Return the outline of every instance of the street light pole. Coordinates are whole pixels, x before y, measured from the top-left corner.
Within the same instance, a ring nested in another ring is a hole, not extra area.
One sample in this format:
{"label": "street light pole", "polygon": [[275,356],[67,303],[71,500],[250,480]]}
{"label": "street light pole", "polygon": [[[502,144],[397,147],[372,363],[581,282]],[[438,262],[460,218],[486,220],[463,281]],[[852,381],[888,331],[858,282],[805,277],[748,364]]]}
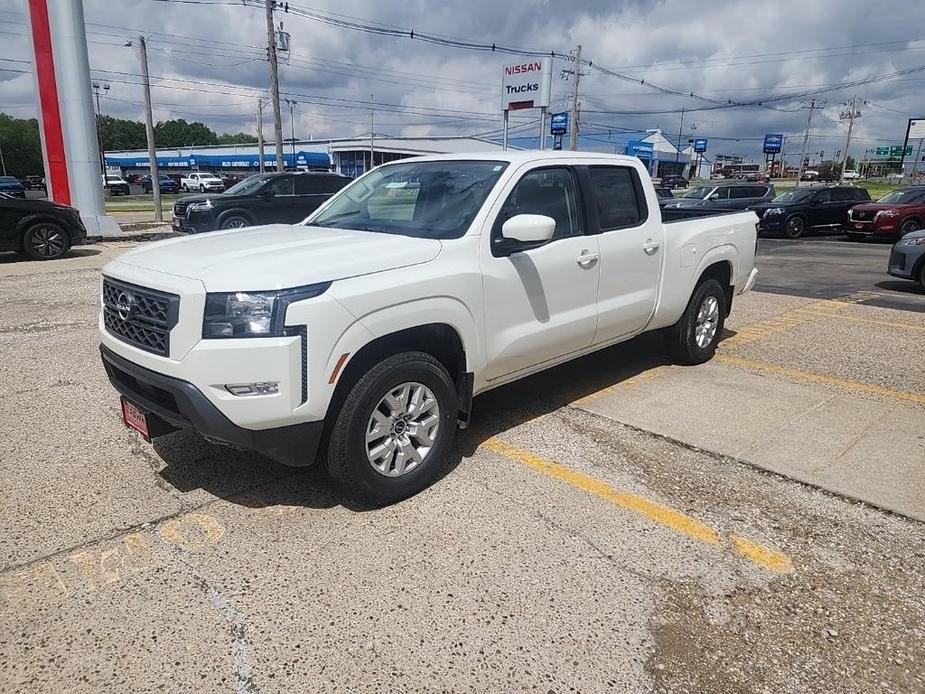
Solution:
{"label": "street light pole", "polygon": [[293,160],[293,167],[295,167],[295,147],[294,124],[294,107],[298,102],[290,99],[286,99],[290,111],[291,133],[291,149]]}
{"label": "street light pole", "polygon": [[798,164],[797,179],[795,183],[795,187],[799,187],[800,179],[804,169],[804,163],[806,154],[806,150],[810,135],[811,129],[811,123],[816,104],[816,100],[812,98],[809,108],[809,112],[806,129],[802,145],[800,159]]}
{"label": "street light pole", "polygon": [[842,111],[839,117],[843,120],[847,119],[849,123],[845,148],[841,164],[841,171],[839,181],[839,185],[843,184],[844,180],[844,176],[848,154],[848,150],[850,146],[854,120],[862,115],[858,106],[858,98],[856,94],[852,100],[850,105],[847,111]]}
{"label": "street light pole", "polygon": [[110,88],[110,83],[93,82],[92,86],[95,94],[97,111],[96,118],[98,145],[100,153],[100,167],[103,178],[104,188],[105,186],[105,154],[102,140],[101,125],[101,120],[102,114],[100,100],[100,88],[107,92]]}
{"label": "street light pole", "polygon": [[260,98],[257,99],[257,117],[258,139],[258,147],[259,173],[265,173],[264,154],[263,121],[262,115],[264,106],[263,100]]}

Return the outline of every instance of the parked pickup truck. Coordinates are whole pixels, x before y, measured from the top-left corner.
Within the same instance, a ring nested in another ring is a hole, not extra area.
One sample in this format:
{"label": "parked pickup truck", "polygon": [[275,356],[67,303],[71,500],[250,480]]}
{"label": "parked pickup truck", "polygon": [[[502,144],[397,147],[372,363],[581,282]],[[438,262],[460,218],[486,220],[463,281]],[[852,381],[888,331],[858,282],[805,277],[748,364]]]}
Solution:
{"label": "parked pickup truck", "polygon": [[102,270],[101,357],[113,386],[121,393],[123,421],[149,439],[178,428],[196,431],[211,441],[257,451],[288,466],[311,466],[320,448],[330,474],[353,496],[374,504],[390,503],[418,492],[440,476],[447,464],[457,424],[470,424],[474,395],[646,332],[659,330],[673,358],[690,365],[712,358],[734,297],[755,284],[756,216],[751,212],[713,214],[687,209],[661,213],[652,181],[637,158],[602,154],[564,152],[496,152],[423,157],[381,165],[335,194],[301,224],[279,224],[172,239],[127,252]]}
{"label": "parked pickup truck", "polygon": [[182,177],[180,181],[180,187],[185,192],[189,192],[198,191],[202,193],[209,192],[221,192],[225,190],[225,186],[221,179],[211,173],[195,172],[191,172]]}

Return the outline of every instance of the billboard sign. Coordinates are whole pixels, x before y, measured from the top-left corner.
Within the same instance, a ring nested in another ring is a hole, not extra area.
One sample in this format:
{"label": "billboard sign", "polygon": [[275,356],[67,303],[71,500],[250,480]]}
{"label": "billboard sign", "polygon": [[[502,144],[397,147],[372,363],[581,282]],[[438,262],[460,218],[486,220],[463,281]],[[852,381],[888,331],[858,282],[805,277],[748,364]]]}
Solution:
{"label": "billboard sign", "polygon": [[767,154],[777,153],[781,152],[783,139],[783,134],[777,133],[768,133],[764,135],[763,152]]}
{"label": "billboard sign", "polygon": [[905,152],[904,151],[904,147],[901,145],[890,146],[889,155],[891,157],[901,157],[905,154],[905,156],[911,156],[913,148],[911,145],[905,147]]}
{"label": "billboard sign", "polygon": [[502,93],[502,111],[549,107],[550,100],[552,67],[551,58],[542,58],[520,63],[503,66]]}
{"label": "billboard sign", "polygon": [[703,153],[707,151],[708,138],[695,138],[693,142],[693,151],[696,153]]}
{"label": "billboard sign", "polygon": [[550,133],[553,135],[563,135],[567,133],[569,126],[569,112],[561,112],[559,113],[555,113],[551,115],[550,124]]}
{"label": "billboard sign", "polygon": [[646,159],[651,159],[653,155],[654,149],[653,143],[634,140],[632,140],[627,143],[625,150],[625,154]]}
{"label": "billboard sign", "polygon": [[909,139],[921,139],[925,138],[925,119],[909,119],[909,133],[908,135]]}
{"label": "billboard sign", "polygon": [[875,149],[875,155],[879,157],[885,157],[889,156],[890,152],[890,146],[877,146]]}

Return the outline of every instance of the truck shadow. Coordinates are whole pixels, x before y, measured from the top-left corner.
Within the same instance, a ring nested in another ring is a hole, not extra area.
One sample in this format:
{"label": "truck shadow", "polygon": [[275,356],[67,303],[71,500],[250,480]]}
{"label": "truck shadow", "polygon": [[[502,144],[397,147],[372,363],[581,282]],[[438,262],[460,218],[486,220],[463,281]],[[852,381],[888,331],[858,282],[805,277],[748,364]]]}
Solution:
{"label": "truck shadow", "polygon": [[[320,464],[304,469],[283,467],[253,453],[237,451],[212,444],[189,432],[177,432],[154,440],[154,450],[165,465],[156,474],[183,494],[201,490],[235,504],[254,509],[291,506],[323,509],[342,506],[357,513],[374,509],[356,502],[333,485]],[[475,399],[472,424],[469,428],[458,432],[448,463],[441,478],[449,475],[486,440],[607,388],[612,387],[657,367],[673,363],[664,352],[659,335],[647,334],[485,393]],[[726,330],[724,338],[735,334]]]}

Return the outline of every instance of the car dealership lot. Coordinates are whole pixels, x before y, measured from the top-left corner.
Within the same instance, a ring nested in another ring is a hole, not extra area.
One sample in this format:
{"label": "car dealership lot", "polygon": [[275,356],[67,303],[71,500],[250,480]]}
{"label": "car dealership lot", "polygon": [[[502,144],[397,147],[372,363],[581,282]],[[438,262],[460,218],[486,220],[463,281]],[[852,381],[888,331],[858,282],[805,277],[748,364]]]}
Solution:
{"label": "car dealership lot", "polygon": [[96,352],[99,267],[132,245],[117,241],[79,249],[63,260],[38,264],[0,256],[4,326],[0,331],[0,484],[6,493],[0,521],[4,541],[0,582],[0,688],[4,691],[501,691],[921,691],[925,686],[925,470],[925,370],[915,363],[925,332],[925,294],[884,274],[889,246],[811,237],[797,241],[761,240],[758,291],[738,299],[717,360],[696,368],[669,364],[650,335],[477,398],[473,427],[458,436],[455,467],[445,479],[415,498],[385,509],[357,508],[331,489],[320,470],[296,471],[176,433],[149,445],[124,428]]}

